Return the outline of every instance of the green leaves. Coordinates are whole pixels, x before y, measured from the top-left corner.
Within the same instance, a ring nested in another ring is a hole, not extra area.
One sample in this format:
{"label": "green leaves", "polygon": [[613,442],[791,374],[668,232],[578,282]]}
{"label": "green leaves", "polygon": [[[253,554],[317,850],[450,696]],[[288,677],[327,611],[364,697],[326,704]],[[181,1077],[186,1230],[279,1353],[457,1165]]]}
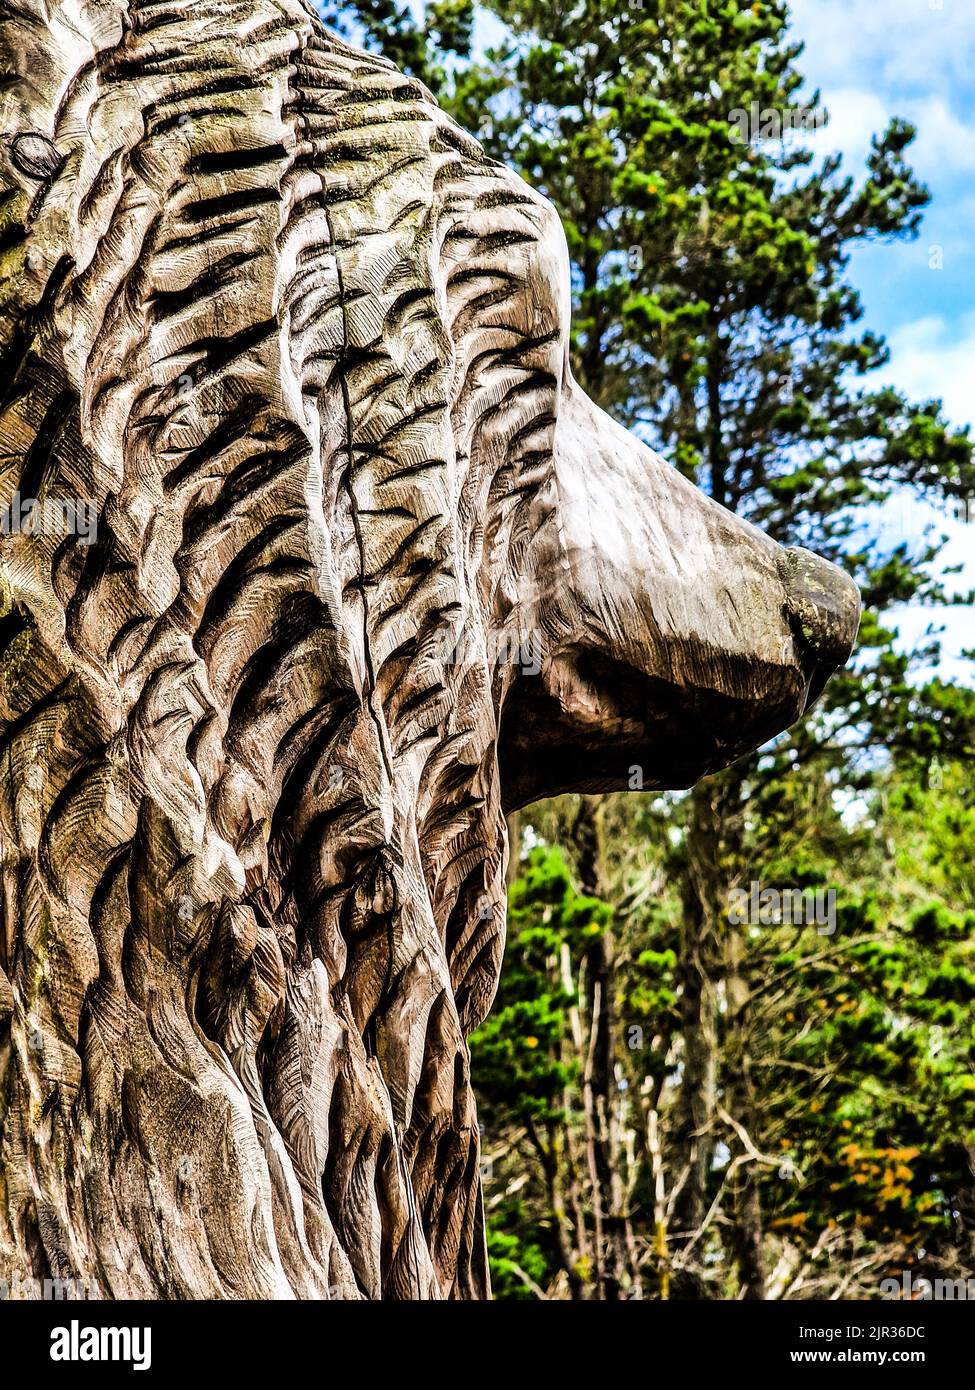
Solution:
{"label": "green leaves", "polygon": [[470,57],[476,8],[472,0],[432,0],[423,7],[422,20],[418,20],[408,3],[399,4],[394,0],[360,0],[354,4],[321,4],[318,9],[327,24],[344,37],[367,48],[379,50],[403,71],[422,80],[437,94],[447,94],[451,85],[451,71],[458,60]]}
{"label": "green leaves", "polygon": [[469,1040],[487,1115],[495,1103],[522,1121],[545,1122],[563,1118],[566,1088],[577,1084],[580,1060],[565,1051],[568,1010],[577,1002],[573,990],[581,956],[612,919],[612,910],[603,902],[575,891],[563,854],[556,848],[537,847],[532,853],[522,875],[513,883],[509,897],[508,935],[499,991],[491,1014]]}

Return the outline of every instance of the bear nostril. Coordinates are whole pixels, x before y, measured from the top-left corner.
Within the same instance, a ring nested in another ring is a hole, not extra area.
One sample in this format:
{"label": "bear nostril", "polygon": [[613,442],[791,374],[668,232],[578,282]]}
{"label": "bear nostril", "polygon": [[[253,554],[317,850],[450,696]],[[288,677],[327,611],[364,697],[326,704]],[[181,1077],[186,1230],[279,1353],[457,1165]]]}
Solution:
{"label": "bear nostril", "polygon": [[833,671],[846,663],[852,652],[858,630],[861,607],[859,590],[853,580],[839,568],[804,548],[798,547],[782,551],[779,563],[786,594],[785,607],[798,646],[803,668],[810,680],[807,707],[815,700]]}

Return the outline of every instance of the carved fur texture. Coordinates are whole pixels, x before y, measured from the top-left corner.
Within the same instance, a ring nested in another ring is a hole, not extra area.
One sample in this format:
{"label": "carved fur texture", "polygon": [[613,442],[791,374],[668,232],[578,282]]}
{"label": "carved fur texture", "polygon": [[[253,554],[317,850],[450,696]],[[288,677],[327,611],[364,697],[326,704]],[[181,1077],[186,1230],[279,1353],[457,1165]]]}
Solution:
{"label": "carved fur texture", "polygon": [[[467,1035],[490,1007],[503,952],[505,809],[560,790],[627,786],[638,763],[648,786],[682,786],[789,724],[852,643],[858,602],[850,584],[806,552],[785,552],[716,507],[582,397],[566,369],[569,294],[565,242],[553,209],[444,116],[420,84],[334,38],[299,0],[22,0],[2,7],[0,498],[8,518],[0,546],[0,1274],[84,1280],[106,1298],[479,1298],[488,1290]],[[541,658],[534,673],[510,656],[535,641]]]}

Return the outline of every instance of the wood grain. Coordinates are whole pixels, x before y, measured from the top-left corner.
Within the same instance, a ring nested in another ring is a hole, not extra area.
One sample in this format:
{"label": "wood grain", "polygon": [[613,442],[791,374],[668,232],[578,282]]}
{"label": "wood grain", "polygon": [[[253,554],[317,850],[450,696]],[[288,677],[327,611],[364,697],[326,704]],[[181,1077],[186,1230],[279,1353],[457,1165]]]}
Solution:
{"label": "wood grain", "polygon": [[332,37],[299,0],[20,1],[0,7],[0,268],[0,501],[9,519],[26,498],[43,503],[43,525],[8,524],[0,544],[0,1277],[82,1279],[108,1298],[478,1298],[488,1291],[467,1034],[490,1008],[504,947],[505,810],[567,789],[684,786],[789,724],[853,644],[859,600],[851,583],[807,552],[786,552],[716,506],[584,398],[567,371],[568,260],[553,209],[456,127],[418,83]]}

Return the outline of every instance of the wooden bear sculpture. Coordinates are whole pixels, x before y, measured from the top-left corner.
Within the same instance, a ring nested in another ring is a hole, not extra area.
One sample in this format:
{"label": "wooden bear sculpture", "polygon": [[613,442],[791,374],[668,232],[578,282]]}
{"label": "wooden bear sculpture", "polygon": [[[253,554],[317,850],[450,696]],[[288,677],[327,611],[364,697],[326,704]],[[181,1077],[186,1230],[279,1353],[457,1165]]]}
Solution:
{"label": "wooden bear sculpture", "polygon": [[570,305],[567,248],[553,208],[452,123],[417,82],[336,40],[300,0],[24,0],[1,6],[0,332],[0,1275],[81,1280],[104,1297],[481,1298],[488,1290],[467,1035],[489,1010],[503,954],[505,811],[560,791],[644,787],[684,787],[791,724],[851,650],[860,604],[852,582],[806,551],[786,551],[712,502],[584,397],[566,365]]}

